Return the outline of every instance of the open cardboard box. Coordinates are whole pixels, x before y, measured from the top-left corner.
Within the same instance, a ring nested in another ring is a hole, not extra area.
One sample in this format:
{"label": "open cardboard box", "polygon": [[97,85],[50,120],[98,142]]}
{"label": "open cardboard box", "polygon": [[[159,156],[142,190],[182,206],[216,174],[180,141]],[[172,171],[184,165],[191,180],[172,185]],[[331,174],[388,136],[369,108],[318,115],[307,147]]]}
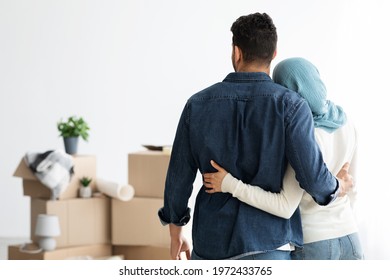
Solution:
{"label": "open cardboard box", "polygon": [[[74,198],[78,197],[78,190],[80,186],[79,179],[85,176],[93,178],[90,187],[94,190],[96,190],[96,157],[91,155],[72,155],[74,166],[74,174],[68,185],[65,189],[60,195],[59,199],[65,199]],[[51,195],[51,190],[40,182],[30,169],[22,158],[18,166],[13,175],[13,176],[23,178],[23,191],[25,196],[29,196],[35,198],[50,199]]]}

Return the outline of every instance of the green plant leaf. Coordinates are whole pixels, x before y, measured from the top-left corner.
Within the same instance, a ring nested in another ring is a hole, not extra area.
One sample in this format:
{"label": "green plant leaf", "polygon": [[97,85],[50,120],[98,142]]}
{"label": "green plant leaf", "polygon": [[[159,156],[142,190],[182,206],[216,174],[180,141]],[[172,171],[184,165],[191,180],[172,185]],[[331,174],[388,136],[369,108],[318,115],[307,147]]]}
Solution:
{"label": "green plant leaf", "polygon": [[85,187],[89,186],[90,182],[91,184],[92,178],[88,177],[83,177],[79,180],[81,184]]}
{"label": "green plant leaf", "polygon": [[79,118],[75,116],[70,116],[66,121],[60,120],[57,124],[57,128],[60,133],[60,136],[65,137],[77,137],[82,136],[83,140],[88,141],[90,128],[86,121],[82,118],[81,117]]}

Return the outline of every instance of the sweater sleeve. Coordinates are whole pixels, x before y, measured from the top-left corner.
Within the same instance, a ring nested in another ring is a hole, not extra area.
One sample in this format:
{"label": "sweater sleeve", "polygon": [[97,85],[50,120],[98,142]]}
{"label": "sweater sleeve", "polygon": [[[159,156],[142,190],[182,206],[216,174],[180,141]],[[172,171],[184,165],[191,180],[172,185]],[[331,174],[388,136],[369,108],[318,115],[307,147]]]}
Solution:
{"label": "sweater sleeve", "polygon": [[233,177],[230,173],[225,176],[221,185],[222,192],[226,192],[230,193],[241,201],[254,207],[285,219],[289,219],[296,210],[302,198],[304,191],[299,185],[295,178],[295,173],[289,164],[287,168],[283,182],[283,187],[281,193],[275,193],[263,190],[261,187],[247,184]]}

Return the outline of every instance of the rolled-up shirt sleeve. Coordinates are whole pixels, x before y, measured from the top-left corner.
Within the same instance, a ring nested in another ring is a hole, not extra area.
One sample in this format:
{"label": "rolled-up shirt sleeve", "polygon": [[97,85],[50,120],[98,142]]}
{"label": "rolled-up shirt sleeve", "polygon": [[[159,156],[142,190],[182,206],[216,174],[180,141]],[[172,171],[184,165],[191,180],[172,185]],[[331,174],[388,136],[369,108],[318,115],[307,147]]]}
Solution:
{"label": "rolled-up shirt sleeve", "polygon": [[184,226],[190,221],[191,215],[191,209],[188,207],[186,211],[186,212],[182,218],[177,221],[179,222],[170,222],[170,219],[166,218],[166,217],[164,214],[164,208],[160,208],[158,212],[158,214],[161,224],[164,225],[164,226],[169,224],[172,223],[178,226]]}

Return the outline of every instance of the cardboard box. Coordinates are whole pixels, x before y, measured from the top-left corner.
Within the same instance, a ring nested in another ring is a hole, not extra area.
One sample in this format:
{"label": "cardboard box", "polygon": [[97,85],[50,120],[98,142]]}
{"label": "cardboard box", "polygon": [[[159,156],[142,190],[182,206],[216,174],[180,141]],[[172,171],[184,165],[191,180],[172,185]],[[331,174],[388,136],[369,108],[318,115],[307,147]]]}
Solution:
{"label": "cardboard box", "polygon": [[[74,198],[78,197],[78,190],[80,186],[79,179],[84,176],[90,177],[93,179],[90,186],[91,186],[93,190],[96,190],[96,157],[88,155],[76,155],[72,156],[74,165],[74,174],[68,185],[58,199],[65,199]],[[19,164],[13,175],[13,176],[23,178],[23,190],[25,196],[30,196],[34,198],[39,198],[50,199],[51,195],[51,190],[40,182],[30,169],[22,158]]]}
{"label": "cardboard box", "polygon": [[75,246],[79,246],[95,244],[103,244],[110,243],[111,237],[111,232],[110,228],[111,222],[111,199],[103,196],[98,198],[79,198],[64,200],[46,200],[31,198],[31,239],[34,243],[38,243],[38,237],[35,236],[35,227],[38,214],[49,214],[59,216],[61,235],[56,238],[57,248]]}
{"label": "cardboard box", "polygon": [[21,245],[13,245],[8,247],[8,259],[11,260],[62,260],[69,259],[96,258],[100,258],[110,256],[112,253],[112,246],[108,244],[102,245],[98,245],[94,245],[84,246],[63,248],[45,252],[45,251],[37,253],[32,253],[21,250]]}
{"label": "cardboard box", "polygon": [[170,246],[170,240],[169,227],[162,225],[157,215],[158,209],[163,206],[163,199],[134,197],[132,200],[126,202],[115,199],[112,200],[112,244],[117,245],[152,245],[166,247]]}
{"label": "cardboard box", "polygon": [[170,255],[170,247],[143,246],[113,246],[113,254],[119,255],[123,255],[125,260],[171,260]]}
{"label": "cardboard box", "polygon": [[132,153],[128,155],[128,183],[134,187],[136,197],[163,198],[165,185],[165,181],[170,159],[170,155],[166,153],[158,151],[140,151],[142,152]]}

